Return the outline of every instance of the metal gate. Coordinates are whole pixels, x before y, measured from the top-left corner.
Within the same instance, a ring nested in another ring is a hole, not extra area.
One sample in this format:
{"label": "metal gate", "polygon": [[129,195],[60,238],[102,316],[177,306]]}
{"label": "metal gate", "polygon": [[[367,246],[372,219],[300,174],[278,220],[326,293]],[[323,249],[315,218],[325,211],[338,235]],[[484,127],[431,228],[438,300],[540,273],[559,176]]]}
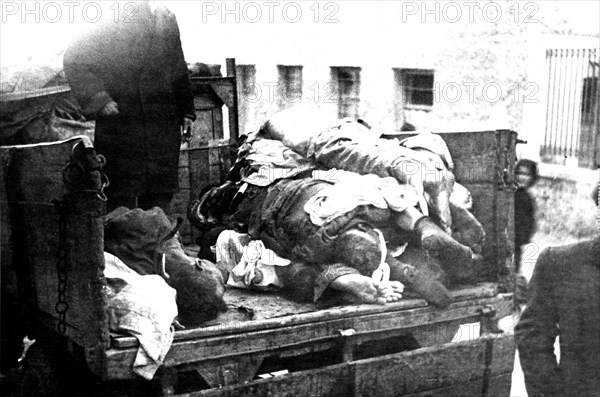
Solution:
{"label": "metal gate", "polygon": [[599,135],[600,107],[600,91],[598,86],[599,68],[597,49],[549,49],[546,53],[546,60],[548,71],[548,89],[545,136],[540,154],[542,161],[563,164],[567,163],[576,165],[580,167],[595,168],[600,165],[600,139]]}

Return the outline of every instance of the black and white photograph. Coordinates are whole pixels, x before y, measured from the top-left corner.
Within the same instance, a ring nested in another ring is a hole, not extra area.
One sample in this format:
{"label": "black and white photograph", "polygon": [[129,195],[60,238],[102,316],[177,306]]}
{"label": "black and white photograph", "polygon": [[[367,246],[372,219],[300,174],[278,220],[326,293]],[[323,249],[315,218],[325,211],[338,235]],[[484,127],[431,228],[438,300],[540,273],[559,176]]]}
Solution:
{"label": "black and white photograph", "polygon": [[105,0],[90,1],[0,0],[0,395],[8,397],[269,396],[456,397],[600,397],[600,2],[593,0],[484,0],[480,1],[392,0],[205,1]]}

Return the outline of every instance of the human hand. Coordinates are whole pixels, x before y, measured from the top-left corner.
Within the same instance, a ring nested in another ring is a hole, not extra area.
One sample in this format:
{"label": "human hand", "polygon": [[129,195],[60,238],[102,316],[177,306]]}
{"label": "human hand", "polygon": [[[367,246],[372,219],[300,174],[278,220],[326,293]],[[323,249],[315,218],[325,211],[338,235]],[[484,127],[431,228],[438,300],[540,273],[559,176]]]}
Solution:
{"label": "human hand", "polygon": [[114,116],[119,114],[119,110],[118,105],[115,101],[110,101],[103,107],[98,111],[98,115],[103,116]]}
{"label": "human hand", "polygon": [[192,131],[193,122],[192,118],[184,117],[182,127],[181,138],[182,142],[189,142],[193,136]]}

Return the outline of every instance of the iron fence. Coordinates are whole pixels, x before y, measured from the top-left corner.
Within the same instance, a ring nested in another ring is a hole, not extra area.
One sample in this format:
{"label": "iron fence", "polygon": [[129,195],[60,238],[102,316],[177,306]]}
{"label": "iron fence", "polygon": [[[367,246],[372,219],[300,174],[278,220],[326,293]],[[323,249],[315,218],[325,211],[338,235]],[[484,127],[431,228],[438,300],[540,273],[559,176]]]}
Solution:
{"label": "iron fence", "polygon": [[596,168],[600,163],[600,141],[599,135],[600,99],[600,91],[598,86],[599,66],[597,49],[549,49],[546,53],[546,61],[548,69],[548,83],[546,121],[545,135],[540,155],[543,161],[563,164],[570,161],[581,167]]}

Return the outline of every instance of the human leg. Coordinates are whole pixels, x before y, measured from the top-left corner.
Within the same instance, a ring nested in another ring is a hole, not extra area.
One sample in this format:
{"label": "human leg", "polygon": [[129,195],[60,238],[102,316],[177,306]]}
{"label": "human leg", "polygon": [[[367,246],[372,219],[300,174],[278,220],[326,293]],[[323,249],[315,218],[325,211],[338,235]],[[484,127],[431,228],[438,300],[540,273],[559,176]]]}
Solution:
{"label": "human leg", "polygon": [[421,247],[428,251],[432,251],[438,253],[442,262],[465,263],[470,263],[473,253],[471,249],[459,243],[446,233],[429,218],[416,209],[411,207],[400,213],[396,218],[396,224],[404,230],[414,230],[417,234]]}
{"label": "human leg", "polygon": [[401,262],[389,255],[386,261],[390,267],[390,279],[399,281],[409,289],[417,293],[424,299],[431,303],[435,306],[441,308],[448,306],[451,302],[452,298],[449,292],[439,280],[433,275],[418,269],[415,266]]}
{"label": "human leg", "polygon": [[[336,259],[349,266],[360,270],[361,274],[368,277],[383,260],[390,266],[390,280],[399,281],[426,300],[439,307],[446,307],[451,301],[450,294],[434,272],[426,272],[416,267],[399,261],[387,253],[386,247],[382,247],[375,230],[369,225],[363,223],[361,229],[353,228],[343,233],[336,242]],[[364,294],[373,298],[375,287],[360,279],[353,278],[348,281],[348,287],[353,286],[357,288]]]}

